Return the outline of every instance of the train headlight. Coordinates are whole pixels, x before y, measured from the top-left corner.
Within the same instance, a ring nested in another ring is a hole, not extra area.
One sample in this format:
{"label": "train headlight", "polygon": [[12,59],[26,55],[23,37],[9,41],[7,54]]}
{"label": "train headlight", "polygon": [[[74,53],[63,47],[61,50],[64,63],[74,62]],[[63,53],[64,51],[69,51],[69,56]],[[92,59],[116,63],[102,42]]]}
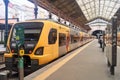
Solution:
{"label": "train headlight", "polygon": [[43,49],[45,48],[41,47],[39,48],[35,51],[35,55],[43,55]]}

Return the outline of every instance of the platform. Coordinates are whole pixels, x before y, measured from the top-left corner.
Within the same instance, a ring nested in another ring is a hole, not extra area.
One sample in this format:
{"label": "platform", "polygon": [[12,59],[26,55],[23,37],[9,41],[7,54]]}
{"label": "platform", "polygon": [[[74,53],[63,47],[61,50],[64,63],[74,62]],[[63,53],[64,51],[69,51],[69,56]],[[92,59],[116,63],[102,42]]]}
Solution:
{"label": "platform", "polygon": [[103,53],[101,48],[99,48],[99,43],[98,45],[97,40],[95,40],[91,42],[82,47],[81,47],[74,51],[59,59],[55,61],[50,64],[49,64],[33,73],[28,76],[25,77],[24,80],[120,80],[120,56],[119,51],[120,53],[120,49],[118,46],[118,61],[117,59],[118,63],[116,68],[115,66],[115,74],[114,76],[110,74],[109,69],[107,66],[106,56],[105,52]]}

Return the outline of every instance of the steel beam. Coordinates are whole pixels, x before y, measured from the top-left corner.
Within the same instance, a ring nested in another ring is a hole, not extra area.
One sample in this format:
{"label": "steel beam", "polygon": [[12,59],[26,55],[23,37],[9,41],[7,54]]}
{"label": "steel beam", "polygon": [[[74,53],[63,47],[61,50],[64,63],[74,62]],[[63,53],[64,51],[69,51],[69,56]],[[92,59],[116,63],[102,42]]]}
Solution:
{"label": "steel beam", "polygon": [[[70,15],[69,14],[64,14],[63,12],[47,1],[47,0],[35,0],[37,3],[37,5],[45,9],[50,12],[53,13],[59,17],[60,17],[70,22],[70,23],[74,24],[80,27],[80,28],[84,28],[85,29],[87,28],[82,26],[83,24],[81,24],[81,22],[78,21],[75,21],[76,20],[70,17]],[[34,0],[28,0],[34,2]],[[38,3],[40,3],[38,4]],[[82,26],[82,27],[81,26]]]}

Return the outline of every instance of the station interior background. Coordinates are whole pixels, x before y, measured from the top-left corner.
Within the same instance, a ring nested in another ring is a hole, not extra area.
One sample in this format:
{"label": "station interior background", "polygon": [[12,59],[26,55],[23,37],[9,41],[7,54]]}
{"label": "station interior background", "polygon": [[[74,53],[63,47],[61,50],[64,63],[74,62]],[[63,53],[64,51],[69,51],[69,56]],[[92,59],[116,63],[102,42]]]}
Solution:
{"label": "station interior background", "polygon": [[[115,2],[112,2],[112,1],[111,2],[106,0],[106,1],[105,0],[101,0],[101,2],[99,3],[99,0],[91,0],[89,1],[89,0],[86,0],[81,2],[81,0],[76,0],[78,2],[78,5],[80,5],[81,10],[83,11],[84,14],[87,19],[89,21],[90,19],[95,17],[95,14],[93,14],[89,12],[96,12],[96,15],[98,15],[98,16],[102,16],[104,17],[107,18],[107,14],[110,14],[110,16],[108,16],[108,18],[111,18],[115,13],[118,10],[118,8],[120,6],[120,4],[117,4]],[[8,18],[13,19],[13,20],[9,21],[9,24],[12,24],[9,26],[10,27],[13,23],[18,22],[16,20],[14,20],[14,18],[18,18],[19,19],[19,21],[25,21],[25,20],[34,19],[34,7],[35,7],[34,4],[27,0],[9,0],[9,4],[8,4]],[[103,34],[101,32],[104,31],[107,25],[109,23],[106,21],[102,19],[100,19],[99,18],[91,21],[92,21],[84,25],[89,25],[89,26],[91,29],[88,33],[90,34],[93,34],[96,33],[94,32],[95,31],[97,30],[98,31],[98,34]],[[3,42],[4,41],[4,24],[5,24],[4,18],[5,19],[5,5],[4,3],[3,0],[0,0],[0,11],[1,13],[0,13],[0,36],[1,38],[0,38],[0,42]],[[38,15],[37,16],[38,18],[48,18],[49,12],[46,10],[38,6]],[[54,20],[57,21],[58,18],[55,14],[52,14],[52,18]],[[108,9],[108,10],[113,10],[113,12],[111,12],[111,14],[110,14],[110,11],[109,11],[109,13],[107,13],[105,14],[105,12],[102,9],[106,9],[107,10]],[[87,8],[88,7],[89,8],[89,7],[92,8],[91,11],[86,11],[91,9],[87,9],[85,10],[85,7]],[[111,7],[109,8],[109,6],[106,5],[109,5],[110,2],[111,6],[114,6],[114,7]],[[61,22],[64,23],[64,19],[61,19]],[[99,7],[97,7],[98,4],[102,4]],[[99,8],[98,10],[94,8],[96,6],[97,8]],[[69,22],[66,22],[67,25],[69,25]],[[100,10],[100,13],[98,13],[99,11],[98,10]],[[92,3],[95,3],[94,5]],[[100,9],[99,7],[101,7]],[[92,1],[90,2],[90,1]],[[89,2],[89,4],[88,3]],[[83,4],[83,3],[85,3]],[[87,14],[87,13],[89,13]],[[104,3],[105,3],[105,4]],[[92,5],[93,5],[93,6]],[[89,15],[89,16],[88,16]],[[94,32],[94,33],[93,33]]]}

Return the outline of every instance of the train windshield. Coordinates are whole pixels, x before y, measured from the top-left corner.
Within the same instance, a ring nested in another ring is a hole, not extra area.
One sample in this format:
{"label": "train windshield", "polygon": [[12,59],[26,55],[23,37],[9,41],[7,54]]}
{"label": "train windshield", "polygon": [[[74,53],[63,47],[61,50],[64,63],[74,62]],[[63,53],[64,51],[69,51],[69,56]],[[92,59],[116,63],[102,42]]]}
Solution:
{"label": "train windshield", "polygon": [[43,24],[42,22],[25,22],[23,23],[19,23],[15,24],[13,30],[11,38],[11,41],[14,42],[15,40],[15,36],[16,32],[15,27],[18,27],[16,26],[22,27],[20,26],[24,27],[24,33],[25,39],[24,37],[25,41],[38,41],[40,36],[41,30],[42,32]]}

